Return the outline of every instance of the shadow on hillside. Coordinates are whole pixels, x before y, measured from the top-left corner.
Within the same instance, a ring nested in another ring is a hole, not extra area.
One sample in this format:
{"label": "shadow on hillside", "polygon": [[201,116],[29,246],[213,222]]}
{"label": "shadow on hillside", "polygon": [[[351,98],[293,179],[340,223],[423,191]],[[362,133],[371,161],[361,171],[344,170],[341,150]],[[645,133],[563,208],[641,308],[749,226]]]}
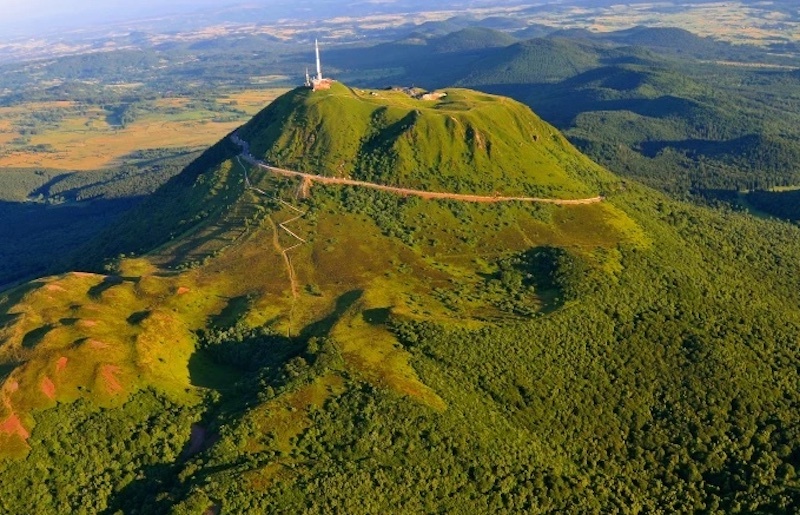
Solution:
{"label": "shadow on hillside", "polygon": [[535,293],[541,303],[540,312],[544,314],[550,313],[561,307],[565,300],[565,290],[568,286],[569,274],[569,269],[573,267],[572,260],[567,252],[562,248],[547,246],[543,246],[530,249],[522,254],[521,259],[514,267],[528,276],[527,280],[534,288]]}
{"label": "shadow on hillside", "polygon": [[328,335],[334,326],[341,318],[363,295],[363,290],[352,290],[343,294],[337,298],[334,309],[329,315],[318,321],[308,325],[300,332],[300,338],[304,340],[313,337],[323,337]]}
{"label": "shadow on hillside", "polygon": [[44,338],[48,333],[56,327],[56,325],[48,324],[29,331],[23,336],[22,343],[22,347],[28,349],[36,347]]}
{"label": "shadow on hillside", "polygon": [[[702,108],[692,100],[669,95],[665,95],[655,98],[604,99],[602,92],[589,86],[582,86],[583,82],[579,76],[554,84],[550,83],[528,84],[523,83],[511,84],[488,84],[474,85],[489,93],[512,97],[521,100],[531,107],[542,118],[562,129],[573,125],[577,116],[586,112],[609,111],[628,111],[638,115],[656,119],[675,118],[690,118],[696,115],[698,110]],[[618,83],[619,89],[624,86]]]}
{"label": "shadow on hillside", "polygon": [[698,192],[703,198],[711,201],[722,202],[744,209],[757,216],[768,216],[796,223],[800,220],[800,190],[792,189],[785,191],[766,191],[760,190],[745,192],[729,189],[705,189]]}
{"label": "shadow on hillside", "polygon": [[15,370],[23,362],[13,361],[6,363],[0,364],[0,382],[4,382],[8,375]]}
{"label": "shadow on hillside", "polygon": [[[159,514],[171,513],[172,506],[186,494],[179,478],[179,474],[184,463],[181,459],[175,463],[150,465],[143,467],[136,479],[112,496],[106,509],[100,512],[101,515],[109,515],[122,513]],[[244,456],[224,465],[209,466],[201,469],[199,473],[192,477],[190,482],[197,485],[206,478],[224,471],[229,471],[233,475],[237,471],[241,472],[254,468],[254,463]],[[209,509],[222,506],[221,502],[212,500],[214,504],[202,513],[212,513]]]}
{"label": "shadow on hillside", "polygon": [[49,196],[51,188],[70,177],[73,173],[64,173],[57,175],[48,181],[31,192],[30,191],[29,197],[34,198],[38,196]]}
{"label": "shadow on hillside", "polygon": [[119,276],[107,276],[98,284],[92,287],[88,290],[88,294],[91,298],[96,300],[100,298],[104,292],[124,282],[123,278]]}
{"label": "shadow on hillside", "polygon": [[14,202],[0,201],[0,251],[0,291],[15,283],[41,276],[69,271],[71,259],[88,241],[97,236],[120,216],[138,203],[138,198],[100,200],[54,205],[26,202]]}
{"label": "shadow on hillside", "polygon": [[[160,463],[143,467],[135,480],[131,482],[110,498],[108,508],[99,513],[108,515],[132,511],[136,513],[168,513],[172,503],[168,495],[160,495],[173,489],[178,483],[177,475],[179,469],[177,464],[170,464]],[[135,512],[131,507],[136,507]]]}
{"label": "shadow on hillside", "polygon": [[[283,366],[292,359],[305,353],[308,339],[325,337],[346,312],[356,304],[363,294],[363,290],[353,290],[340,295],[331,313],[320,320],[306,326],[298,337],[288,337],[277,334],[267,326],[251,329],[235,324],[237,317],[233,312],[242,309],[248,299],[244,297],[232,298],[223,313],[230,307],[232,324],[224,327],[217,326],[208,332],[200,332],[198,349],[189,360],[190,381],[193,385],[214,390],[219,394],[219,408],[213,416],[215,423],[229,415],[240,412],[258,402],[259,393],[267,383],[277,387],[285,381]],[[369,315],[380,318],[388,316],[379,310]]]}
{"label": "shadow on hillside", "polygon": [[229,222],[225,223],[221,222],[210,231],[205,231],[202,227],[194,234],[187,236],[184,242],[173,248],[169,249],[169,255],[170,259],[167,263],[167,267],[176,267],[183,264],[194,262],[200,262],[226,246],[231,244],[235,239],[232,235],[232,231],[237,231],[241,232],[246,230],[245,228]]}
{"label": "shadow on hillside", "polygon": [[210,317],[209,327],[220,328],[230,327],[234,326],[247,311],[250,305],[250,298],[245,295],[228,298],[228,302],[221,312],[214,316]]}
{"label": "shadow on hillside", "polygon": [[[44,285],[45,283],[41,281],[34,281],[0,293],[0,311],[4,311],[17,304],[29,293]],[[21,315],[19,314],[6,314],[4,313],[0,315],[0,326],[12,322]]]}
{"label": "shadow on hillside", "polygon": [[758,168],[779,171],[792,166],[800,159],[800,151],[796,150],[792,144],[778,139],[756,134],[748,134],[737,138],[719,140],[699,139],[688,139],[675,141],[665,140],[655,140],[641,143],[641,152],[648,157],[654,157],[660,152],[667,148],[672,148],[686,153],[693,156],[702,155],[716,159],[739,159],[743,161],[754,160],[758,161]]}

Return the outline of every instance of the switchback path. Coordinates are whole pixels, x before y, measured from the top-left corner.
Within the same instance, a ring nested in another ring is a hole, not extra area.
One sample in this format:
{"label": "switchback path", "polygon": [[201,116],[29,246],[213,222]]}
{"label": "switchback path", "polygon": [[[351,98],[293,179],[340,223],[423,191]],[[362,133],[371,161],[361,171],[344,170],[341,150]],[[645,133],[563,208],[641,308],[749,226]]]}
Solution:
{"label": "switchback path", "polygon": [[[245,183],[246,187],[283,205],[296,212],[297,215],[285,221],[276,223],[270,215],[267,218],[273,230],[273,245],[276,250],[282,254],[290,283],[292,298],[292,304],[289,316],[289,325],[287,329],[287,337],[291,337],[291,329],[294,317],[295,302],[299,296],[299,290],[297,277],[289,255],[290,251],[308,242],[288,228],[287,225],[304,217],[306,212],[301,210],[279,198],[275,197],[251,184],[246,167],[242,164],[240,156],[237,156],[237,161],[242,168],[244,172]],[[287,247],[283,247],[280,243],[278,235],[278,228],[283,230],[297,241],[294,245]]]}
{"label": "switchback path", "polygon": [[603,196],[578,199],[560,199],[533,197],[499,196],[477,195],[443,192],[436,192],[390,186],[352,179],[331,177],[289,170],[272,166],[254,158],[249,152],[249,144],[235,134],[231,136],[232,141],[243,149],[240,157],[252,165],[266,170],[278,175],[289,177],[298,177],[308,182],[316,182],[324,184],[333,184],[357,186],[409,196],[415,196],[427,199],[446,199],[466,202],[487,203],[509,202],[511,201],[541,203],[560,205],[581,205],[598,203],[604,200]]}

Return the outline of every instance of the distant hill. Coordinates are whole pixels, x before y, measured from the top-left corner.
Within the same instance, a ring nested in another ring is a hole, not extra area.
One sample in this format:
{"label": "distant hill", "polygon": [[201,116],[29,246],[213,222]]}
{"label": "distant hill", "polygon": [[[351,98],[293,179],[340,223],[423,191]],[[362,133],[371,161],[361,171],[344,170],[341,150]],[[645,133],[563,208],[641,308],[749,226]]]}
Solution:
{"label": "distant hill", "polygon": [[654,48],[666,48],[675,50],[676,52],[699,53],[707,51],[712,47],[726,45],[711,38],[698,36],[684,29],[672,27],[654,27],[638,26],[632,28],[604,34],[597,36],[601,39],[629,45],[639,45]]}
{"label": "distant hill", "polygon": [[570,77],[599,65],[600,53],[596,48],[573,41],[554,39],[533,39],[502,48],[476,61],[471,67],[469,74],[461,80],[461,84],[516,84],[552,82]]}
{"label": "distant hill", "polygon": [[460,30],[432,40],[429,44],[432,50],[439,53],[448,53],[490,48],[503,47],[510,45],[517,41],[514,37],[506,33],[486,28],[474,27]]}
{"label": "distant hill", "polygon": [[548,35],[555,31],[554,28],[546,25],[532,24],[524,28],[511,32],[518,40],[524,40],[543,37]]}
{"label": "distant hill", "polygon": [[629,29],[606,32],[595,32],[585,29],[564,29],[550,32],[546,37],[600,42],[617,45],[638,46],[669,53],[707,59],[720,58],[725,55],[732,56],[738,53],[743,56],[752,52],[709,37],[701,37],[684,29],[673,27],[657,27],[637,26]]}
{"label": "distant hill", "polygon": [[245,35],[240,37],[235,38],[225,37],[227,38],[207,39],[188,45],[187,49],[191,51],[216,52],[217,51],[223,52],[242,51],[252,50],[253,51],[264,51],[265,47],[281,41],[280,39],[269,35]]}

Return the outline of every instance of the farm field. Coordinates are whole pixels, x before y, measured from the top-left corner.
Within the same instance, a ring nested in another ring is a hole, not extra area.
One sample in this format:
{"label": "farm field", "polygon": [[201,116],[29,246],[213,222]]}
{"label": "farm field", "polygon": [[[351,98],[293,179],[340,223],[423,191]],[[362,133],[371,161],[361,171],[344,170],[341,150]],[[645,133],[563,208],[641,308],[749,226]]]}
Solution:
{"label": "farm field", "polygon": [[147,150],[191,150],[205,148],[248,119],[285,90],[281,89],[258,89],[225,93],[209,101],[198,102],[185,98],[168,97],[137,102],[128,107],[132,121],[120,120],[114,110],[107,107],[70,101],[35,102],[0,108],[0,168],[46,168],[79,171],[95,170],[126,164]]}
{"label": "farm field", "polygon": [[679,9],[662,2],[651,3],[622,4],[600,7],[569,6],[543,13],[538,23],[565,28],[580,26],[596,32],[606,32],[625,29],[639,25],[655,27],[679,27],[697,34],[738,44],[767,45],[771,43],[800,40],[800,32],[797,19],[780,10],[773,2],[763,2],[754,5],[741,2],[720,2],[684,4]]}

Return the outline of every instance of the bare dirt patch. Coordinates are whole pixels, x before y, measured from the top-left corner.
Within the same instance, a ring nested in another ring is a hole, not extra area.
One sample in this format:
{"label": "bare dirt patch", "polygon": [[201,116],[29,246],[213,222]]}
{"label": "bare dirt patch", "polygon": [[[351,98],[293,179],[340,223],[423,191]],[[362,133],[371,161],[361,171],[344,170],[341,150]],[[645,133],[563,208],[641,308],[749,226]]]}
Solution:
{"label": "bare dirt patch", "polygon": [[177,290],[177,295],[183,295],[190,292],[191,290],[190,288],[186,287],[179,287]]}
{"label": "bare dirt patch", "polygon": [[54,383],[49,377],[45,376],[41,381],[40,388],[44,395],[48,397],[49,399],[54,400],[55,398],[56,388]]}
{"label": "bare dirt patch", "polygon": [[59,373],[63,371],[66,367],[68,362],[69,361],[67,357],[60,357],[57,362],[56,365],[56,372]]}
{"label": "bare dirt patch", "polygon": [[95,349],[105,349],[109,348],[109,344],[98,340],[93,339],[88,342],[91,347]]}
{"label": "bare dirt patch", "polygon": [[26,440],[30,436],[29,432],[25,429],[17,415],[12,413],[7,419],[0,424],[0,432],[9,435],[17,435]]}
{"label": "bare dirt patch", "polygon": [[116,394],[122,391],[122,386],[115,375],[120,372],[121,368],[119,366],[107,364],[108,365],[101,365],[100,372],[107,390],[112,394]]}

